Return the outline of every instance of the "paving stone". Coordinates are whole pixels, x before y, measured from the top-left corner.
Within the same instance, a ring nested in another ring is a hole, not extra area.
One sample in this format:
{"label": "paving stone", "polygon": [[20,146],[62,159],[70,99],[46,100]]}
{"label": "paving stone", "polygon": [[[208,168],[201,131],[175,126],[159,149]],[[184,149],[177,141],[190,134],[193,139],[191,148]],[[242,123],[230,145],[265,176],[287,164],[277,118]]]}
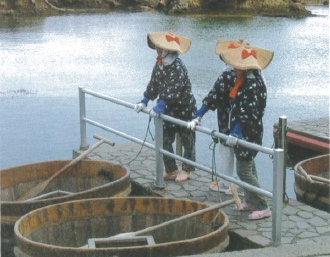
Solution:
{"label": "paving stone", "polygon": [[298,222],[304,221],[307,219],[298,216],[290,215],[289,214],[288,219],[289,221]]}
{"label": "paving stone", "polygon": [[292,237],[282,236],[281,239],[281,243],[284,244],[291,244],[293,241],[294,237]]}
{"label": "paving stone", "polygon": [[258,226],[261,228],[272,228],[272,221],[267,221],[260,223]]}
{"label": "paving stone", "polygon": [[328,236],[318,236],[313,239],[314,242],[322,243],[326,243],[329,244],[329,248],[330,250],[330,243],[329,243],[330,241],[330,235]]}
{"label": "paving stone", "polygon": [[295,208],[291,206],[289,206],[287,205],[282,211],[283,214],[290,215],[296,215],[297,211],[298,212],[297,208]]}
{"label": "paving stone", "polygon": [[310,228],[310,224],[306,223],[308,222],[302,221],[300,221],[296,223],[297,227],[297,228],[301,229],[305,229]]}
{"label": "paving stone", "polygon": [[203,192],[196,190],[191,191],[190,193],[194,198],[197,197],[202,197],[206,198],[207,194],[206,196],[205,192]]}
{"label": "paving stone", "polygon": [[313,217],[314,216],[313,213],[312,213],[305,211],[299,211],[301,212],[297,212],[297,215],[303,218],[308,219]]}
{"label": "paving stone", "polygon": [[[182,184],[183,189],[190,192],[192,191],[196,191],[198,189],[196,187],[189,184]],[[205,195],[204,191],[203,194]]]}
{"label": "paving stone", "polygon": [[255,223],[251,222],[248,223],[244,222],[245,223],[241,222],[238,222],[238,224],[242,227],[243,227],[248,230],[257,230],[257,225]]}
{"label": "paving stone", "polygon": [[263,247],[270,246],[272,241],[267,238],[259,235],[253,235],[255,236],[248,237],[248,239],[257,244]]}
{"label": "paving stone", "polygon": [[323,226],[319,227],[316,227],[316,231],[320,234],[322,234],[326,233],[330,235],[330,226]]}
{"label": "paving stone", "polygon": [[317,217],[310,218],[312,219],[307,220],[307,222],[314,226],[318,226],[316,227],[323,226],[329,226],[329,222],[328,222],[323,219],[320,219],[322,218],[315,216]]}
{"label": "paving stone", "polygon": [[188,194],[187,192],[183,190],[178,190],[180,191],[172,191],[172,195],[178,198],[187,197],[189,196],[189,192]]}
{"label": "paving stone", "polygon": [[311,232],[306,231],[302,232],[299,236],[301,238],[314,237],[318,236],[318,234],[314,232]]}
{"label": "paving stone", "polygon": [[237,229],[233,231],[235,232],[235,233],[244,238],[246,238],[250,237],[254,235],[257,235],[257,231],[253,230]]}
{"label": "paving stone", "polygon": [[262,236],[267,238],[271,240],[272,238],[272,232],[270,231],[264,231],[266,232],[261,231],[261,234]]}

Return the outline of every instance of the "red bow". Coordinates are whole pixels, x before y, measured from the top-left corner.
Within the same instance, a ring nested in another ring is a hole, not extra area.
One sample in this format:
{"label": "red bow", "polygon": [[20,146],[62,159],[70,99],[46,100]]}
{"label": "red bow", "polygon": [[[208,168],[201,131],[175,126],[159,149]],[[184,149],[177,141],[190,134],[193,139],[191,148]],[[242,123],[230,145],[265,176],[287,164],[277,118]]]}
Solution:
{"label": "red bow", "polygon": [[237,46],[233,43],[232,43],[227,47],[230,48],[238,48],[240,46]]}
{"label": "red bow", "polygon": [[178,42],[176,43],[180,45],[180,42],[178,37],[174,37],[169,35],[166,35],[166,40],[169,42],[173,41]]}
{"label": "red bow", "polygon": [[242,58],[244,59],[252,55],[253,56],[256,58],[257,58],[257,55],[255,50],[251,50],[250,53],[245,49],[244,49],[241,54]]}

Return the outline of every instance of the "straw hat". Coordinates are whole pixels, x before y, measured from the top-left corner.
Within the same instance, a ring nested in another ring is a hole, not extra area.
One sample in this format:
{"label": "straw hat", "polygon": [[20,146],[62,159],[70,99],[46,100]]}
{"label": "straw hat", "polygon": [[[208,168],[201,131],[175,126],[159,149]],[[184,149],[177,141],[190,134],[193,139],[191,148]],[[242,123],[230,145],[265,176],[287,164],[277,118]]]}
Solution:
{"label": "straw hat", "polygon": [[224,62],[233,66],[234,68],[244,70],[250,69],[254,69],[263,70],[269,65],[272,60],[274,53],[273,51],[268,50],[251,46],[249,44],[242,41],[218,41],[216,48],[216,53],[220,55]]}
{"label": "straw hat", "polygon": [[165,50],[179,52],[183,54],[187,52],[189,49],[191,45],[191,40],[188,38],[179,35],[175,35],[173,31],[167,31],[169,32],[151,33],[147,34],[148,44],[150,48],[154,49],[158,47]]}
{"label": "straw hat", "polygon": [[223,40],[219,40],[218,42],[217,40],[216,48],[215,50],[217,55],[220,55],[228,51],[234,50],[235,49],[241,46],[244,44],[243,40],[235,41],[232,40],[228,41]]}

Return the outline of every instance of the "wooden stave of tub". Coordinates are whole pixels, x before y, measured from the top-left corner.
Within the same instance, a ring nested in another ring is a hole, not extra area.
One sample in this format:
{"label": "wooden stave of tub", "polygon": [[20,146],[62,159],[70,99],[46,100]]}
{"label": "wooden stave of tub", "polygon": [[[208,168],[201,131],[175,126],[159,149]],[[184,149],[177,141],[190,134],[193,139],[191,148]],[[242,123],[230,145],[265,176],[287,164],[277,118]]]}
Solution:
{"label": "wooden stave of tub", "polygon": [[330,154],[326,154],[304,160],[296,164],[294,168],[294,176],[295,180],[294,185],[294,192],[295,190],[297,200],[305,203],[318,209],[330,212],[330,184],[315,180],[311,184],[306,177],[299,171],[299,167],[303,168],[308,175],[319,176],[319,175],[327,172],[330,173],[329,162]]}
{"label": "wooden stave of tub", "polygon": [[[29,201],[16,201],[14,200],[40,182],[48,178],[72,160],[54,160],[11,167],[6,169],[0,170],[1,182],[1,231],[2,251],[12,255],[11,250],[15,244],[14,227],[15,222],[22,216],[31,211],[46,206],[53,204],[82,199],[106,197],[125,196],[131,194],[130,172],[128,168],[111,162],[94,160],[82,160],[66,171],[49,184],[50,191],[60,188],[57,185],[67,183],[66,187],[70,187],[68,191],[72,190],[72,186],[68,183],[72,182],[81,183],[81,186],[76,185],[76,192],[70,195],[66,195],[56,196],[52,198]],[[88,187],[88,176],[100,177],[99,172],[110,172],[113,176],[113,181],[109,182],[102,178],[95,183],[95,185]],[[10,187],[16,186],[16,188],[11,190],[16,192],[11,195],[11,199],[9,199],[9,193],[5,191]],[[84,175],[83,179],[78,175]],[[99,186],[96,184],[102,180]]]}
{"label": "wooden stave of tub", "polygon": [[[229,244],[229,238],[228,234],[229,220],[224,212],[215,210],[173,225],[155,231],[151,234],[155,238],[156,244],[143,246],[99,248],[92,249],[84,246],[89,238],[109,237],[117,234],[136,231],[210,206],[209,205],[189,200],[155,197],[118,197],[114,198],[105,198],[81,200],[52,205],[30,212],[19,219],[15,225],[15,233],[17,244],[15,248],[15,257],[39,257],[43,256],[52,257],[66,256],[75,257],[101,257],[115,255],[119,257],[127,256],[142,257],[153,257],[188,255],[204,253],[220,252],[225,250]],[[161,237],[171,228],[175,231],[174,235],[180,240]],[[90,228],[92,232],[80,231],[81,228]],[[71,234],[64,235],[67,225]],[[218,225],[217,229],[212,228],[213,221]],[[63,246],[62,242],[68,243],[71,239],[72,244]],[[56,224],[61,224],[61,229],[56,230]],[[66,237],[61,241],[59,234]],[[188,236],[195,233],[197,236]]]}

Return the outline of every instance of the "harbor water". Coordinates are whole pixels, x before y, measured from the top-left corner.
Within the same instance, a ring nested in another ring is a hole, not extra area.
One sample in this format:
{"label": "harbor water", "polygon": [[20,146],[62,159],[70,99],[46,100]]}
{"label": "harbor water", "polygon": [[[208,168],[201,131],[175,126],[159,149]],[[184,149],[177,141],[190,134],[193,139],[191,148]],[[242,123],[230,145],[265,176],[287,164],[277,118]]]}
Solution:
{"label": "harbor water", "polygon": [[[261,48],[271,49],[275,52],[273,61],[263,74],[267,83],[268,94],[267,105],[264,120],[264,135],[263,146],[273,147],[273,124],[277,122],[280,116],[285,115],[289,121],[329,116],[329,28],[328,7],[318,6],[309,6],[315,16],[298,19],[279,17],[208,17],[204,16],[180,17],[146,12],[67,15],[31,18],[0,18],[0,25],[0,168],[47,160],[72,159],[72,149],[78,149],[80,145],[78,86],[84,86],[89,89],[134,103],[141,100],[155,62],[156,53],[147,46],[147,32],[173,30],[192,39],[192,45],[187,54],[180,56],[187,67],[195,96],[199,107],[203,98],[209,91],[224,68],[223,64],[215,53],[215,45],[218,39],[242,39]],[[99,100],[87,98],[87,116],[102,123],[141,139],[145,137],[148,124],[148,115],[137,114],[132,110]],[[268,190],[272,189],[272,158],[259,152],[256,161],[261,186]],[[196,147],[197,160],[210,166],[212,162],[211,138],[198,133]],[[97,133],[118,143],[126,142],[127,140],[88,125],[88,141],[90,145],[95,144],[92,134]],[[202,120],[202,125],[217,130],[216,112],[209,111]],[[288,168],[286,189],[290,197],[295,197],[293,191],[293,171]],[[152,142],[152,138],[148,136],[147,141]]]}

